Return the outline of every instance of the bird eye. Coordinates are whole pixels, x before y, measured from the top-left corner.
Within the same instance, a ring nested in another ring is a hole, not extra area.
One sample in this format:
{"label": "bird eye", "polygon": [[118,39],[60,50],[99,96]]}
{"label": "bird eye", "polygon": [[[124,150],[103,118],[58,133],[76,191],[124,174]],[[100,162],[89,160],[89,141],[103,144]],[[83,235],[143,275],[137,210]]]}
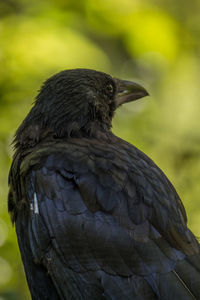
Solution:
{"label": "bird eye", "polygon": [[107,87],[107,88],[110,94],[111,93],[112,95],[113,91],[113,87],[112,84],[109,84]]}

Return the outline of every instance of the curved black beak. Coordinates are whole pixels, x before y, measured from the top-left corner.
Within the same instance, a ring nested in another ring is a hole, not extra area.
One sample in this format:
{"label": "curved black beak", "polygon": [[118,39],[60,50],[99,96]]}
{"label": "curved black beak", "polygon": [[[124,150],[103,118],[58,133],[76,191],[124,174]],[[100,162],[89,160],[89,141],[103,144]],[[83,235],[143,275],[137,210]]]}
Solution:
{"label": "curved black beak", "polygon": [[116,83],[117,88],[117,92],[116,99],[117,106],[119,106],[125,103],[137,100],[138,99],[142,98],[149,95],[149,93],[140,85],[134,82],[123,80],[118,79],[114,79]]}

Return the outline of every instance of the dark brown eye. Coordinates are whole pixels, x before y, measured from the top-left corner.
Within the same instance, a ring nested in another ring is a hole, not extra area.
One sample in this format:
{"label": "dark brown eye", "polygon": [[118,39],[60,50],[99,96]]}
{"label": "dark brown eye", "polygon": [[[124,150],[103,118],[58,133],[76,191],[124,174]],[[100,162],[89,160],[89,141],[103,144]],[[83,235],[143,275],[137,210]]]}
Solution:
{"label": "dark brown eye", "polygon": [[113,94],[113,88],[112,84],[110,84],[107,86],[107,90],[108,90],[110,94]]}

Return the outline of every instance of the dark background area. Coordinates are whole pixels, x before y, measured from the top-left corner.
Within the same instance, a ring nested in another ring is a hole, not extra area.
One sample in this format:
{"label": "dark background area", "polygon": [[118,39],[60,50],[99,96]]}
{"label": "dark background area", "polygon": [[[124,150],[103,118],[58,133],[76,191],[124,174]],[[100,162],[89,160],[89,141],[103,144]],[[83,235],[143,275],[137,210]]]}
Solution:
{"label": "dark background area", "polygon": [[140,101],[125,105],[116,114],[113,126],[113,130],[116,134],[132,143],[149,155],[164,171],[175,186],[187,210],[189,225],[196,235],[200,235],[200,47],[200,2],[196,0],[191,1],[181,0],[148,0],[82,0],[78,1],[70,0],[39,0],[0,0],[0,7],[0,300],[21,300],[30,299],[26,284],[14,230],[11,225],[7,211],[7,177],[13,151],[11,143],[14,132],[30,109],[41,83],[48,77],[64,69],[80,67],[96,69],[124,79],[134,80],[144,85],[151,96]]}

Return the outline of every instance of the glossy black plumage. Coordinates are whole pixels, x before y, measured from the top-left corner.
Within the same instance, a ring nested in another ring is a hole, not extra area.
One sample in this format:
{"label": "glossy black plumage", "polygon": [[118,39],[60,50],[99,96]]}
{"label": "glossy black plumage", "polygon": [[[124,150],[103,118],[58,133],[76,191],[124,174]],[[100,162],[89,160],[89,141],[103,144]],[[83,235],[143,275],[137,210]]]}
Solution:
{"label": "glossy black plumage", "polygon": [[[135,147],[113,135],[110,130],[112,117],[118,104],[117,100],[121,93],[119,81],[105,74],[89,70],[74,70],[62,72],[46,82],[37,99],[35,106],[17,131],[15,140],[16,150],[9,177],[10,189],[8,203],[10,213],[15,224],[21,253],[31,294],[33,299],[132,299],[137,300],[164,299],[200,299],[200,265],[199,244],[188,228],[185,210],[174,188],[161,170],[143,153]],[[112,93],[108,94],[107,86],[112,85]],[[131,100],[126,97],[123,102]],[[143,91],[140,97],[147,94]],[[51,110],[55,103],[55,111]]]}

